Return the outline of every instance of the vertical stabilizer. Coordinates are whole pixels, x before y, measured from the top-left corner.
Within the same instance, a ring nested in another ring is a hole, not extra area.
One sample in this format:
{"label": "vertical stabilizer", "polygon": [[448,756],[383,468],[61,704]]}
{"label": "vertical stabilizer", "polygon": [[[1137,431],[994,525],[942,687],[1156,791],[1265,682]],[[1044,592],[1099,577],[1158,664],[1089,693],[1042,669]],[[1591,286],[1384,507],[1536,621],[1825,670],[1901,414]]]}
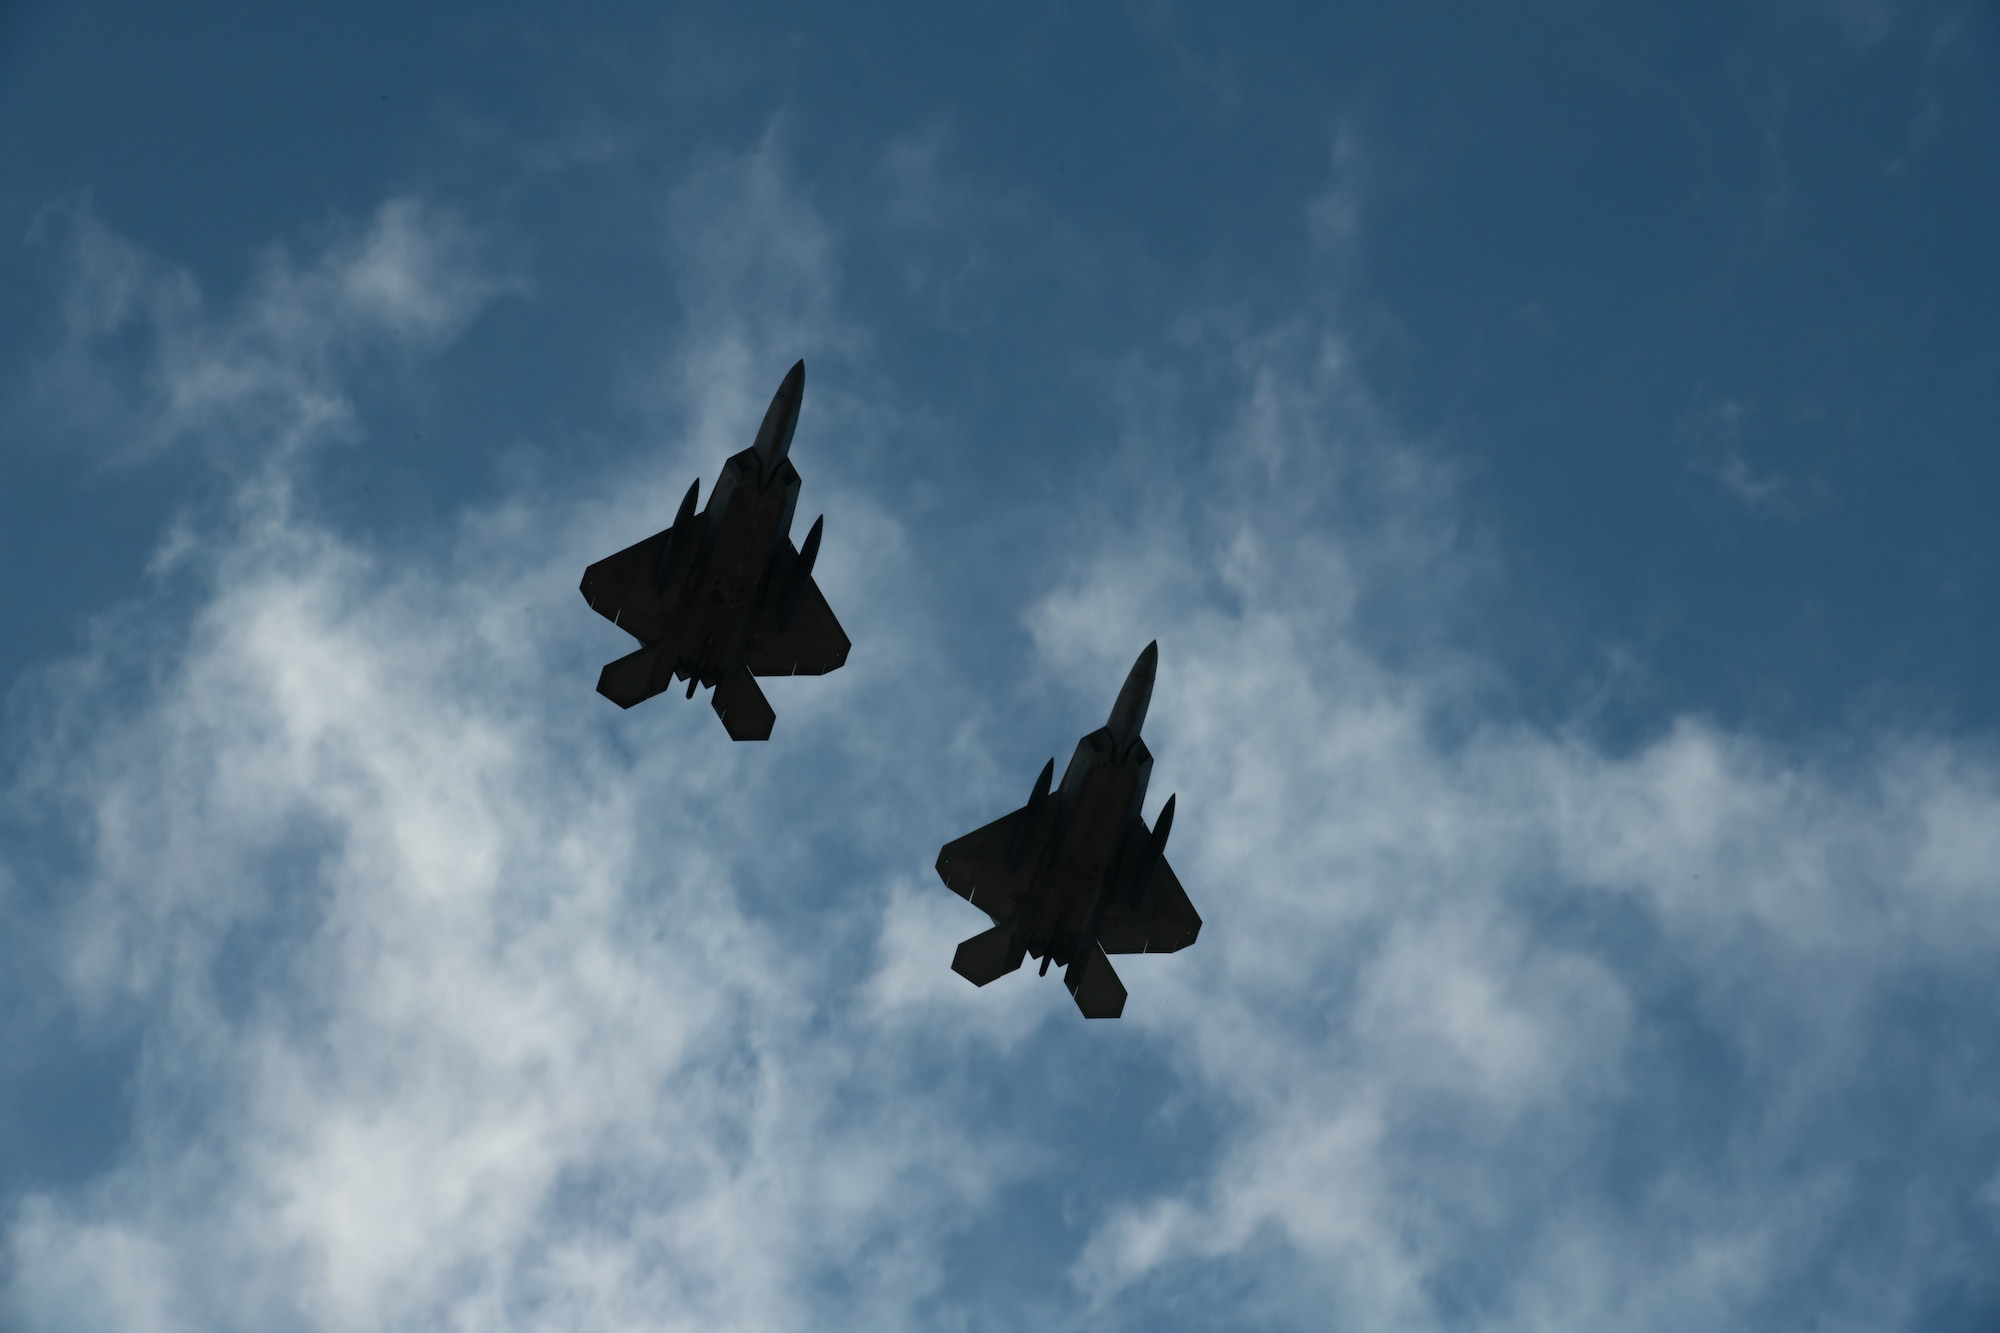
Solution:
{"label": "vertical stabilizer", "polygon": [[670,576],[694,548],[695,508],[698,495],[699,477],[686,493],[665,540],[662,544],[652,579],[652,591],[657,598],[667,590]]}
{"label": "vertical stabilizer", "polygon": [[1010,836],[1006,864],[1007,873],[1011,875],[1019,872],[1030,846],[1030,840],[1048,803],[1054,771],[1054,761],[1051,757],[1039,775],[1026,806],[1018,813],[1013,831]]}

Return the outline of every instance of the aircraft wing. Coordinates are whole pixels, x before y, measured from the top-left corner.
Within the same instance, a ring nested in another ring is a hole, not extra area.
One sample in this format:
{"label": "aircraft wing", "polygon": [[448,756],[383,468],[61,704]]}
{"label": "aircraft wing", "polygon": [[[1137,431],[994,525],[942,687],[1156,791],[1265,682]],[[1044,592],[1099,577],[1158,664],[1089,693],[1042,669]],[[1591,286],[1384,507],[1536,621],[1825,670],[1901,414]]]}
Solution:
{"label": "aircraft wing", "polygon": [[1005,865],[1017,821],[1025,814],[1025,807],[944,845],[935,864],[939,875],[950,889],[986,912],[998,924],[1013,918],[1031,875],[1028,864],[1010,876]]}
{"label": "aircraft wing", "polygon": [[1169,863],[1162,857],[1146,900],[1137,910],[1121,895],[1109,903],[1098,933],[1098,941],[1107,954],[1176,952],[1194,942],[1203,924]]}
{"label": "aircraft wing", "polygon": [[[771,595],[745,651],[745,664],[755,676],[823,675],[845,664],[851,644],[818,585],[809,577],[791,621],[782,631],[777,625],[778,595]],[[782,588],[799,554],[787,537],[772,586]]]}
{"label": "aircraft wing", "polygon": [[[657,642],[665,632],[659,595],[653,590],[653,579],[664,549],[680,525],[676,524],[587,567],[580,584],[580,592],[595,611],[626,629],[643,643]],[[689,551],[700,536],[705,513],[689,514],[687,539],[679,544],[683,552]],[[682,553],[674,562],[679,565],[687,557]]]}

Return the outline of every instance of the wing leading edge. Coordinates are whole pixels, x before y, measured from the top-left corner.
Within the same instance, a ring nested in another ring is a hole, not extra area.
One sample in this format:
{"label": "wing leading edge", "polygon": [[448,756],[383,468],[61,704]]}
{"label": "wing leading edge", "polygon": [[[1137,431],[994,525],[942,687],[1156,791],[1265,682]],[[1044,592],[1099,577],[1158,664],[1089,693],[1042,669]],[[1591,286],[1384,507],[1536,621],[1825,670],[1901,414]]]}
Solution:
{"label": "wing leading edge", "polygon": [[[591,608],[641,641],[646,648],[628,657],[619,675],[650,676],[651,657],[644,658],[647,671],[639,671],[641,654],[666,638],[668,626],[662,595],[652,590],[653,574],[668,549],[691,550],[699,539],[702,514],[694,514],[686,541],[673,542],[676,524],[587,567],[579,588]],[[769,594],[745,649],[744,664],[754,676],[823,675],[844,665],[852,645],[816,581],[808,574],[791,620],[781,628],[778,623],[778,593]],[[788,537],[771,568],[770,588],[782,589],[800,557]],[[647,689],[634,680],[632,688],[620,692],[634,703],[668,687],[664,681],[652,681]],[[685,561],[677,554],[671,563],[680,567]]]}
{"label": "wing leading edge", "polygon": [[1012,919],[1026,890],[1030,867],[1027,863],[1011,874],[1006,867],[1007,857],[1017,823],[1027,813],[1024,807],[947,844],[941,849],[935,867],[946,886],[984,911],[998,924]]}
{"label": "wing leading edge", "polygon": [[1121,897],[1108,905],[1097,939],[1107,954],[1160,953],[1176,952],[1195,942],[1203,923],[1167,860],[1161,859],[1146,899],[1136,909]]}
{"label": "wing leading edge", "polygon": [[[1019,821],[1027,815],[1025,806],[942,847],[935,867],[945,885],[984,911],[996,924],[1011,921],[1027,889],[1034,862],[1029,856],[1017,870],[1009,872],[1007,860]],[[1170,864],[1162,857],[1145,900],[1135,906],[1120,893],[1107,906],[1097,939],[1106,954],[1163,953],[1179,951],[1195,942],[1203,923]],[[1139,846],[1151,832],[1141,818],[1132,841]]]}
{"label": "wing leading edge", "polygon": [[587,566],[578,589],[594,611],[622,627],[625,605],[634,584],[639,582],[643,572],[656,564],[661,550],[672,531],[671,527]]}
{"label": "wing leading edge", "polygon": [[643,644],[652,645],[667,637],[667,590],[675,577],[685,577],[686,567],[702,537],[708,515],[695,512],[660,531],[587,567],[578,589],[592,609],[630,633]]}
{"label": "wing leading edge", "polygon": [[782,590],[792,577],[801,556],[788,537],[770,568],[769,591],[745,651],[744,665],[756,676],[823,675],[843,666],[852,645],[815,580],[808,572],[791,620],[781,628],[779,624]]}

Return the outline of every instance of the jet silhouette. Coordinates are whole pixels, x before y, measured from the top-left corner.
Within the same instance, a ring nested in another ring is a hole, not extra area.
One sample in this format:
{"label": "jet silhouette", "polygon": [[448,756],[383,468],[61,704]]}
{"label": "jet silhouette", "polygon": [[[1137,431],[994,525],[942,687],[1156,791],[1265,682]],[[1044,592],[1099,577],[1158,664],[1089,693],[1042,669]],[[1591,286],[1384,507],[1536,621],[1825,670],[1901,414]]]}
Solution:
{"label": "jet silhouette", "polygon": [[671,527],[587,567],[579,589],[591,607],[637,638],[641,648],[604,666],[596,690],[626,709],[669,688],[676,678],[687,681],[690,699],[698,686],[713,687],[712,705],[733,740],[768,740],[776,716],[754,677],[825,674],[844,665],[851,645],[811,573],[822,540],[823,516],[815,521],[800,548],[788,536],[802,480],[788,456],[803,397],[804,365],[802,359],[784,376],[752,445],[727,459],[705,509],[696,513],[699,479],[690,487]]}
{"label": "jet silhouette", "polygon": [[1081,738],[1058,788],[1051,793],[1054,759],[1043,768],[1024,807],[942,847],[935,867],[947,886],[987,913],[995,925],[959,945],[951,968],[979,987],[1018,968],[1028,954],[1065,967],[1064,982],[1086,1018],[1118,1018],[1127,995],[1106,954],[1177,951],[1195,942],[1202,923],[1163,853],[1175,812],[1171,794],[1150,831],[1141,813],[1153,761],[1140,733],[1152,692],[1158,656],[1156,641],[1143,649],[1120,691],[1106,725]]}

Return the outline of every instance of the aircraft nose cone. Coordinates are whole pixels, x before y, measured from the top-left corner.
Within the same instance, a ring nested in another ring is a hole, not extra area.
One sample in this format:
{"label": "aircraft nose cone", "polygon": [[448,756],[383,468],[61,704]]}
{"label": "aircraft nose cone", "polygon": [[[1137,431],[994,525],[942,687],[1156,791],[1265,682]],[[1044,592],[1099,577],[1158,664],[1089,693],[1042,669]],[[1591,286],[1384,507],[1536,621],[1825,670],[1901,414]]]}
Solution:
{"label": "aircraft nose cone", "polygon": [[1129,673],[1126,688],[1149,696],[1156,675],[1159,658],[1157,640],[1153,640],[1142,650]]}
{"label": "aircraft nose cone", "polygon": [[801,358],[787,373],[773,397],[752,447],[760,465],[760,479],[766,481],[788,454],[802,403],[805,364]]}
{"label": "aircraft nose cone", "polygon": [[1134,664],[1114,704],[1107,726],[1121,747],[1128,746],[1139,734],[1148,708],[1158,661],[1157,640],[1143,650]]}

